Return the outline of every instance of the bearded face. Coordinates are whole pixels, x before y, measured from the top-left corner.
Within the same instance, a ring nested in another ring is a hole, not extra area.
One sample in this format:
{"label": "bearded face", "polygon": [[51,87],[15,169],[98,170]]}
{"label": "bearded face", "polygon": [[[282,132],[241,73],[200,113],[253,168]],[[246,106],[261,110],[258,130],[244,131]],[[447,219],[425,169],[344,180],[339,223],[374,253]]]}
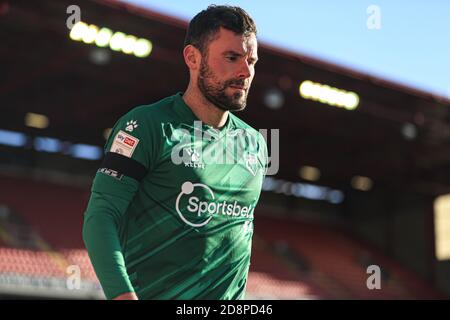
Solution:
{"label": "bearded face", "polygon": [[228,79],[221,82],[208,65],[206,59],[202,59],[201,67],[199,72],[198,81],[198,85],[200,90],[206,99],[219,108],[226,111],[240,111],[245,109],[249,90],[248,80],[242,79]]}
{"label": "bearded face", "polygon": [[206,99],[214,105],[219,108],[226,111],[237,111],[244,110],[246,106],[248,93],[255,73],[255,65],[258,59],[257,52],[257,42],[255,34],[244,35],[240,35],[226,29],[221,28],[217,35],[208,45],[204,52],[201,52],[201,62],[197,77],[198,88]]}

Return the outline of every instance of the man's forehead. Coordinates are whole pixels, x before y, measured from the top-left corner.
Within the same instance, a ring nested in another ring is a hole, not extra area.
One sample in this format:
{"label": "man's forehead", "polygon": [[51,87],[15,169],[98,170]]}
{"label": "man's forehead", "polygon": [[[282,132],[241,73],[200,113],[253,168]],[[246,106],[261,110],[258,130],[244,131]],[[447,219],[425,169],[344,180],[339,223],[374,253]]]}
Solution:
{"label": "man's forehead", "polygon": [[209,44],[215,47],[221,51],[234,51],[241,54],[250,53],[255,56],[257,52],[257,39],[255,34],[251,33],[247,35],[241,34],[237,34],[232,31],[222,28],[221,28],[217,37]]}

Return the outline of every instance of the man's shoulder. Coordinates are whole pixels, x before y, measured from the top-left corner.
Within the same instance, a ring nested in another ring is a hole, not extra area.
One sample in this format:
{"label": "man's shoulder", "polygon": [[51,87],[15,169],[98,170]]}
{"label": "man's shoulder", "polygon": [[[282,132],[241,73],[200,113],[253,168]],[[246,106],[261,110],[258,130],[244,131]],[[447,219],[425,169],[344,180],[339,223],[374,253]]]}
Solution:
{"label": "man's shoulder", "polygon": [[149,104],[141,105],[135,107],[128,112],[124,117],[133,117],[138,118],[147,122],[151,122],[158,121],[158,123],[161,119],[165,119],[173,117],[173,111],[172,109],[174,101],[174,96],[169,96],[157,101]]}
{"label": "man's shoulder", "polygon": [[254,133],[257,133],[258,131],[246,122],[234,114],[230,112],[229,114],[233,121],[237,129],[243,129],[247,131]]}
{"label": "man's shoulder", "polygon": [[256,129],[240,118],[238,117],[234,114],[230,112],[229,116],[230,115],[237,129],[241,129],[245,130],[246,133],[251,135],[260,139],[262,138],[264,139],[261,133]]}

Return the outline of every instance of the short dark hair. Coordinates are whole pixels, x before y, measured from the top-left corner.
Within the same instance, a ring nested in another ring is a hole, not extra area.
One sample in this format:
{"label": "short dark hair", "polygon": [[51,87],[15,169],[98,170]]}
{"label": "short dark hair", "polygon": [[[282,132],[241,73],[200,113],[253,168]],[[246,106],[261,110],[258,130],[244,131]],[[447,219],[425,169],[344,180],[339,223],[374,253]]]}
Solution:
{"label": "short dark hair", "polygon": [[208,45],[213,39],[221,27],[232,31],[238,34],[249,35],[253,33],[256,35],[257,31],[256,26],[253,20],[247,12],[241,8],[236,6],[220,5],[210,5],[207,9],[200,12],[190,21],[184,43],[184,46],[191,45],[199,49],[202,54],[206,54],[206,49]]}

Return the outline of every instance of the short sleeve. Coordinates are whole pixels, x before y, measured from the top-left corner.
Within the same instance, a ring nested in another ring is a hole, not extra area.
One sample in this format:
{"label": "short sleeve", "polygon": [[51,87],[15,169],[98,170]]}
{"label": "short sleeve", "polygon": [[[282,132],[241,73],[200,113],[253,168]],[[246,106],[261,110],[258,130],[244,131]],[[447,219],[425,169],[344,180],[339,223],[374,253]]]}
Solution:
{"label": "short sleeve", "polygon": [[159,144],[157,127],[145,113],[145,106],[134,109],[123,116],[118,120],[112,129],[104,148],[104,158],[102,163],[96,174],[93,185],[92,191],[109,193],[114,195],[121,196],[132,193],[134,194],[141,180],[154,168],[157,158]]}

